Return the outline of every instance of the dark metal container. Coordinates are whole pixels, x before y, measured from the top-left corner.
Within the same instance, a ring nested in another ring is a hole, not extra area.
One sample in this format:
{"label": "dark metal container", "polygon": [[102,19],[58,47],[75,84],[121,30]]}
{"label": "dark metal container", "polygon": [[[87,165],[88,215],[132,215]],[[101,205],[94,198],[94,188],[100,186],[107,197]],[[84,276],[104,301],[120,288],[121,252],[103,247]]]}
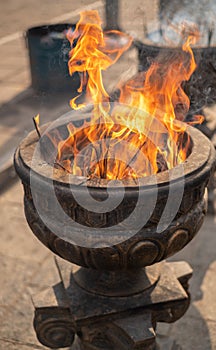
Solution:
{"label": "dark metal container", "polygon": [[64,91],[69,89],[75,91],[79,86],[79,76],[76,72],[71,78],[68,71],[68,63],[70,47],[70,44],[66,37],[66,33],[69,28],[73,30],[75,29],[75,25],[71,24],[56,24],[54,25],[46,25],[30,28],[26,33],[26,41],[29,53],[32,87],[37,91],[58,91],[56,92]]}
{"label": "dark metal container", "polygon": [[[184,89],[186,93],[190,99],[190,109],[189,114],[196,114],[201,113],[203,107],[205,106],[214,104],[216,100],[216,47],[197,47],[192,49],[193,50],[197,66],[196,70],[192,75],[189,81],[184,83]],[[178,47],[158,46],[153,44],[147,44],[137,41],[134,43],[138,51],[139,71],[146,71],[149,67],[152,61],[156,59],[159,54],[164,55],[167,59],[178,53],[182,49]]]}

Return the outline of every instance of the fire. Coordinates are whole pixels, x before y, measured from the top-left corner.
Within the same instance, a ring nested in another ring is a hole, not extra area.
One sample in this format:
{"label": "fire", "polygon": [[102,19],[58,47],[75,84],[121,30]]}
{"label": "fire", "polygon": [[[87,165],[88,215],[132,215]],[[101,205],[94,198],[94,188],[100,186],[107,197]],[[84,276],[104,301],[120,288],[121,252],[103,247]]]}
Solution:
{"label": "fire", "polygon": [[[100,111],[96,110],[99,106],[102,107],[104,102],[109,102],[109,96],[103,85],[102,78],[102,71],[108,68],[117,61],[123,52],[129,48],[132,42],[132,38],[124,34],[117,31],[112,31],[106,32],[106,37],[104,34],[101,27],[101,20],[97,11],[86,11],[81,13],[81,17],[74,32],[69,31],[67,36],[72,48],[77,38],[78,40],[75,47],[71,50],[69,64],[69,69],[70,75],[76,72],[82,73],[81,78],[81,84],[78,92],[82,93],[83,89],[86,87],[87,98],[89,97],[92,101],[95,107],[95,110],[96,117],[100,117]],[[121,37],[125,36],[126,44],[121,48],[109,47],[108,35],[113,35]],[[71,100],[71,107],[75,109],[83,107],[83,104],[78,105],[76,104],[78,97]]]}
{"label": "fire", "polygon": [[[190,142],[186,132],[187,125],[181,122],[189,108],[189,100],[182,87],[182,82],[188,80],[195,69],[196,65],[191,47],[197,37],[191,32],[186,39],[181,50],[174,52],[170,58],[161,54],[152,64],[147,72],[139,74],[136,78],[129,81],[121,87],[119,101],[111,106],[109,96],[103,84],[102,73],[118,60],[121,55],[129,48],[132,42],[132,37],[118,31],[103,32],[100,18],[97,11],[86,11],[81,13],[80,19],[74,32],[69,31],[67,36],[71,46],[70,58],[68,66],[71,75],[75,72],[79,72],[81,77],[81,84],[78,91],[79,95],[70,101],[72,109],[81,109],[90,101],[93,105],[93,109],[90,122],[85,121],[83,127],[75,127],[71,121],[67,127],[69,136],[57,143],[58,152],[57,161],[69,172],[75,175],[81,175],[93,178],[120,179],[137,178],[154,174],[164,170],[170,169],[183,162],[188,155]],[[121,45],[111,45],[111,37],[118,38]],[[84,91],[87,97],[87,102],[80,102]],[[51,137],[53,143],[56,144]]]}
{"label": "fire", "polygon": [[39,138],[41,137],[39,125],[40,123],[40,116],[38,113],[33,119],[33,120],[35,127],[37,133]]}

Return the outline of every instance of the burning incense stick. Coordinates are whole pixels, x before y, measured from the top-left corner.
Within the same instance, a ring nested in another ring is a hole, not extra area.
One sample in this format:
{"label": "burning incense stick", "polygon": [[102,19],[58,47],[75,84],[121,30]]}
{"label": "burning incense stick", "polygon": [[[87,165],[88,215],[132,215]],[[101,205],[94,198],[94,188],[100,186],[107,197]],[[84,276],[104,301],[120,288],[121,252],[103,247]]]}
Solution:
{"label": "burning incense stick", "polygon": [[40,118],[39,114],[34,117],[33,118],[34,125],[39,138],[40,140],[41,136],[39,125],[40,119],[38,118]]}

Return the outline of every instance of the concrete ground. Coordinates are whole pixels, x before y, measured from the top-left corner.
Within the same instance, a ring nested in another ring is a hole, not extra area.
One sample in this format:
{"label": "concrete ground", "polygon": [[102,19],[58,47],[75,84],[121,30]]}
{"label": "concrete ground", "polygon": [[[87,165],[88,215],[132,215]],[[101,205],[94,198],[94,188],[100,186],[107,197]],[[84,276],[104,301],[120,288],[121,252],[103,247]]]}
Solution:
{"label": "concrete ground", "polygon": [[[77,2],[69,0],[41,1],[9,0],[1,3],[0,28],[0,177],[0,323],[0,350],[16,350],[45,349],[37,340],[32,325],[34,311],[31,300],[31,295],[53,285],[57,277],[57,272],[53,259],[53,255],[34,237],[26,223],[23,210],[23,191],[20,183],[15,176],[12,165],[12,155],[19,142],[33,126],[31,118],[40,112],[42,122],[51,121],[69,110],[68,101],[71,96],[71,92],[54,97],[49,94],[35,93],[30,87],[30,80],[28,54],[22,34],[27,28],[40,24],[73,21],[77,20],[80,9],[91,8],[98,8],[103,17],[103,1],[83,1]],[[208,215],[202,228],[196,238],[184,249],[174,256],[173,260],[185,259],[194,268],[194,275],[191,280],[190,287],[192,296],[191,305],[185,316],[173,325],[159,326],[160,338],[165,344],[167,337],[171,338],[185,350],[216,350],[216,300],[215,296],[216,284],[216,230],[215,219],[213,215]],[[144,6],[142,1],[121,1],[121,11],[120,26],[136,35],[142,36],[147,14],[151,24],[156,20],[157,1],[146,1]],[[114,89],[116,77],[126,71],[129,75],[136,71],[137,65],[136,56],[132,49],[105,77],[110,90]]]}

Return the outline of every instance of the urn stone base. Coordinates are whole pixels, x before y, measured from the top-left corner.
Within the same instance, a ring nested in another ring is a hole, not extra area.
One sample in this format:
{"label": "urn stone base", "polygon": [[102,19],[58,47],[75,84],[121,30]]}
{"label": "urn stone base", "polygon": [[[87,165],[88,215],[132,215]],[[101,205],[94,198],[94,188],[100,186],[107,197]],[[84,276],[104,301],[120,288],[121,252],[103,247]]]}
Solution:
{"label": "urn stone base", "polygon": [[[156,328],[157,322],[164,322],[169,323],[174,322],[183,316],[189,306],[190,300],[188,292],[188,281],[192,275],[192,270],[186,262],[161,263],[161,271],[158,280],[147,288],[134,294],[126,296],[116,296],[102,295],[95,292],[88,291],[78,284],[76,274],[80,272],[78,267],[57,257],[56,262],[60,278],[59,283],[37,295],[33,299],[35,310],[34,326],[39,341],[44,345],[50,348],[59,348],[72,346],[76,335],[77,339],[75,349],[86,350],[155,350],[159,348],[156,342]],[[146,275],[150,274],[150,270]]]}

